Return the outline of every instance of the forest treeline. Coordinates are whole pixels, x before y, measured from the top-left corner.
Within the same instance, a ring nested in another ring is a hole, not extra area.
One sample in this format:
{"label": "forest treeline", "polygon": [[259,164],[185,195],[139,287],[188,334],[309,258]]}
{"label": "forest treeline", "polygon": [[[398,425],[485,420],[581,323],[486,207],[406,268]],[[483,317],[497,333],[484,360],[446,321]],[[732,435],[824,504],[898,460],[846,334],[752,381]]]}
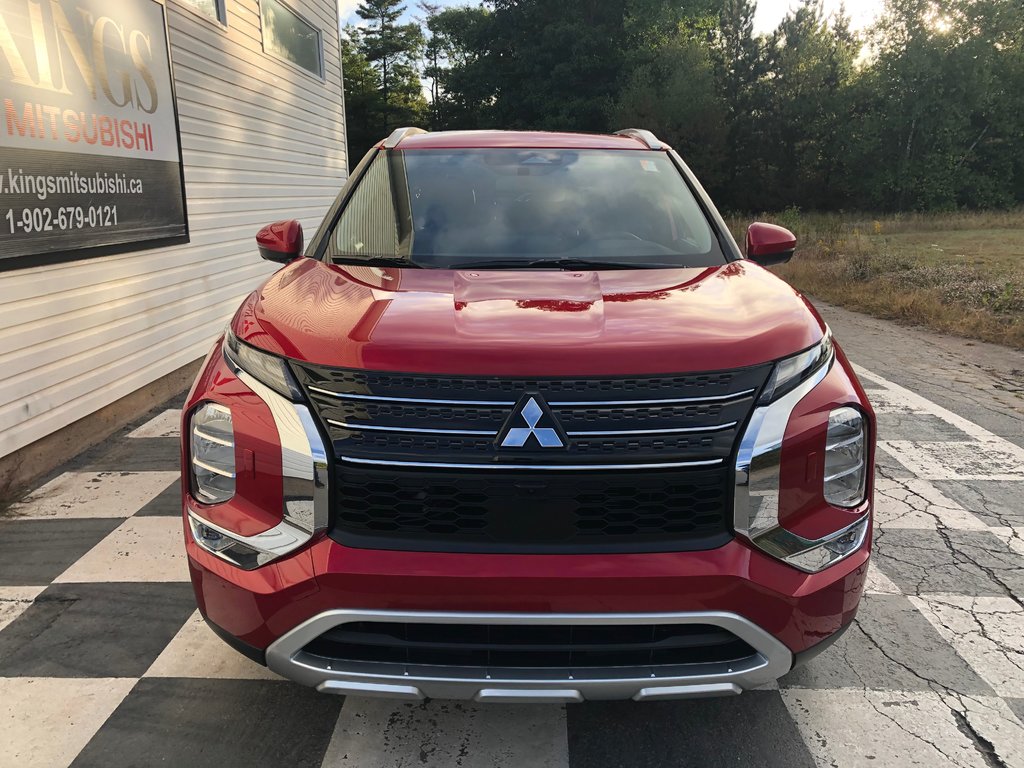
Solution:
{"label": "forest treeline", "polygon": [[646,127],[674,146],[705,183],[721,208],[740,211],[780,210],[794,205],[807,210],[933,210],[1010,207],[1024,203],[1024,3],[1020,0],[889,0],[877,26],[855,33],[845,13],[825,14],[820,0],[794,0],[792,9],[771,34],[754,34],[755,0],[489,0],[481,4],[442,8],[425,1],[415,8],[419,21],[402,24],[403,0],[365,0],[356,11],[363,23],[344,29],[342,44],[349,149],[353,165],[373,143],[399,125],[417,125],[432,129],[513,128],[602,132],[628,127]]}

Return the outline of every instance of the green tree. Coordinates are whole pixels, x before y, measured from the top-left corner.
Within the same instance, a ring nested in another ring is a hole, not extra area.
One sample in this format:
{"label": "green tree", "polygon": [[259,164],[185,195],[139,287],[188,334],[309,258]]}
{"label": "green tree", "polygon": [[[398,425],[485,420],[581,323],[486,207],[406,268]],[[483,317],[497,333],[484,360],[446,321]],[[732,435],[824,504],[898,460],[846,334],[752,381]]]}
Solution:
{"label": "green tree", "polygon": [[379,74],[361,51],[361,34],[359,29],[351,26],[345,29],[340,41],[345,103],[347,147],[349,167],[353,167],[370,147],[381,138],[385,121],[385,112]]}
{"label": "green tree", "polygon": [[672,39],[661,44],[649,61],[637,65],[626,80],[611,111],[611,124],[622,127],[642,127],[651,130],[674,147],[703,179],[715,179],[721,177],[727,140],[721,128],[726,119],[726,106],[716,86],[714,68],[708,47],[691,31],[680,29]]}
{"label": "green tree", "polygon": [[1020,155],[1009,148],[1020,141],[1022,13],[1020,4],[982,0],[888,0],[885,15],[870,37],[877,57],[858,79],[857,141],[851,146],[854,166],[862,169],[857,197],[873,208],[938,210],[964,206],[1008,205],[1020,201]]}
{"label": "green tree", "polygon": [[432,127],[436,129],[469,129],[495,126],[492,113],[496,93],[499,85],[491,68],[490,42],[494,20],[490,10],[482,6],[474,7],[465,6],[440,10],[427,16],[429,58],[425,72],[432,80]]}
{"label": "green tree", "polygon": [[756,4],[753,0],[724,0],[719,13],[717,27],[711,35],[711,59],[713,63],[717,89],[723,104],[724,146],[721,173],[709,185],[725,205],[748,210],[763,206],[758,196],[765,187],[770,161],[760,143],[766,124],[765,108],[770,97],[765,82],[767,75],[766,43],[762,37],[754,35],[753,28]]}
{"label": "green tree", "polygon": [[777,197],[772,208],[795,204],[804,207],[830,207],[842,203],[844,196],[835,186],[845,168],[841,129],[847,120],[849,90],[853,61],[860,46],[849,30],[849,22],[843,11],[830,21],[824,14],[822,0],[804,0],[786,15],[769,42],[767,50],[771,80],[764,85],[771,88],[765,99],[764,126],[773,161],[767,179]]}
{"label": "green tree", "polygon": [[419,77],[419,65],[425,41],[420,26],[415,23],[401,24],[397,23],[406,8],[399,0],[364,0],[356,9],[357,15],[368,23],[358,37],[360,53],[379,71],[384,110],[384,123],[387,128],[423,121],[427,107]]}

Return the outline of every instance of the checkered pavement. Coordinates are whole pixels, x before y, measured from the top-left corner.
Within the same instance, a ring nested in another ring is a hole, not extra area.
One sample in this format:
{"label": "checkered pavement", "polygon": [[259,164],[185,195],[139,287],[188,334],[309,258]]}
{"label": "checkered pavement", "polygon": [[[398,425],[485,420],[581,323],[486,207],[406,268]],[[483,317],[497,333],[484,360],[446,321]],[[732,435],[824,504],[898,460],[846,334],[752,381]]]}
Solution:
{"label": "checkered pavement", "polygon": [[321,695],[283,680],[227,648],[200,620],[189,584],[178,507],[177,410],[169,409],[83,455],[0,517],[0,766],[186,766],[190,768],[245,766],[548,766],[555,767],[768,765],[775,766],[1024,766],[1024,449],[869,371],[861,372],[881,422],[875,557],[856,624],[832,649],[774,685],[735,698],[640,704],[624,702],[558,706],[483,706],[441,701],[414,704]]}

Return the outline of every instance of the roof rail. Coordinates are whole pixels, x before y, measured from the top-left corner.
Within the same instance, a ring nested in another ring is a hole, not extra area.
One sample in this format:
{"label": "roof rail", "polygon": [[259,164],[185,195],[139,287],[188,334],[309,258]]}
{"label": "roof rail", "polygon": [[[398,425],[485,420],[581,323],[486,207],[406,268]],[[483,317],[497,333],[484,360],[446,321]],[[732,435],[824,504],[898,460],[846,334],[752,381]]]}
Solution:
{"label": "roof rail", "polygon": [[631,128],[615,131],[615,135],[627,136],[638,140],[646,144],[649,149],[656,150],[664,149],[665,145],[650,131],[645,129]]}
{"label": "roof rail", "polygon": [[426,130],[416,127],[401,127],[394,130],[385,141],[383,145],[385,149],[391,149],[396,147],[402,140],[408,136],[427,133]]}

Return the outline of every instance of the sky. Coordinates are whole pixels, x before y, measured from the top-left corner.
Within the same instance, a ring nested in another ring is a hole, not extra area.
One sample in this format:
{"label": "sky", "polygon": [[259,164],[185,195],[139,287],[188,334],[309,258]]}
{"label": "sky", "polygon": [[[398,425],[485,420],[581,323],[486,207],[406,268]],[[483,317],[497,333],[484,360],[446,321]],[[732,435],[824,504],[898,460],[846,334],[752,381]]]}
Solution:
{"label": "sky", "polygon": [[[759,33],[768,32],[775,28],[785,15],[795,0],[758,0],[755,21],[755,31]],[[860,29],[871,24],[883,8],[884,0],[848,0],[845,4],[854,29]],[[339,5],[341,24],[354,23],[360,21],[355,14],[355,7],[359,4],[359,0],[340,0]],[[436,0],[440,5],[449,6],[475,4],[474,0]],[[827,13],[835,12],[843,0],[824,0],[824,6]],[[415,0],[408,0],[406,16],[409,19],[418,13]]]}

